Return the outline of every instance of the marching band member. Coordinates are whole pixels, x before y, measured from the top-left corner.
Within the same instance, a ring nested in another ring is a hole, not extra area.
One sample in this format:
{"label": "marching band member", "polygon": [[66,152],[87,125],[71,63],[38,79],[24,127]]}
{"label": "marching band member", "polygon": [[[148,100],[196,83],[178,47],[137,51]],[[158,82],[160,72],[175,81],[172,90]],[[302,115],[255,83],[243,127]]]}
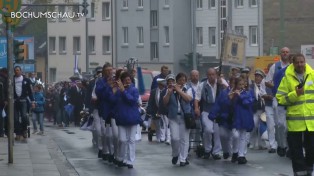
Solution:
{"label": "marching band member", "polygon": [[[192,99],[192,94],[191,89],[187,89],[185,85],[187,80],[187,76],[183,73],[179,73],[176,77],[172,74],[169,74],[166,78],[168,88],[163,100],[164,105],[168,107],[168,115],[171,134],[172,157],[172,164],[175,165],[180,160],[180,166],[185,166],[189,164],[188,160],[187,160],[189,144],[189,137],[190,129],[187,129],[184,119],[184,113],[191,112],[191,108],[190,103]],[[176,85],[175,83],[176,80]]]}
{"label": "marching band member", "polygon": [[235,86],[229,94],[229,98],[233,107],[233,135],[235,138],[239,138],[238,163],[239,164],[246,164],[247,162],[246,158],[245,158],[247,151],[247,133],[252,131],[254,127],[253,113],[253,109],[252,105],[254,101],[254,97],[252,92],[245,89],[245,85],[244,80],[240,77],[236,79]]}
{"label": "marching band member", "polygon": [[121,75],[121,80],[117,81],[117,85],[119,90],[117,94],[119,97],[116,107],[116,122],[118,126],[119,134],[119,145],[118,162],[119,162],[118,166],[123,167],[121,166],[126,166],[131,169],[135,160],[135,138],[137,126],[138,124],[142,123],[142,119],[141,119],[139,110],[138,109],[138,105],[139,93],[137,88],[132,83],[131,79],[131,75],[127,72],[123,72]]}

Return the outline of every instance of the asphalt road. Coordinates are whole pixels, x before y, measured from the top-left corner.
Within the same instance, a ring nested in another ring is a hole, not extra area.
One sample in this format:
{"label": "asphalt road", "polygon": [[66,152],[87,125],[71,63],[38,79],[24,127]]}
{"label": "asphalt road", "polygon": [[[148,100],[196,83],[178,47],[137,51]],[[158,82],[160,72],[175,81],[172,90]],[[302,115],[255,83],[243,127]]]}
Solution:
{"label": "asphalt road", "polygon": [[142,135],[142,141],[137,142],[136,147],[136,160],[134,165],[134,169],[123,168],[119,168],[102,160],[97,158],[97,149],[93,147],[91,140],[91,133],[86,131],[82,131],[77,128],[71,127],[63,129],[48,127],[50,137],[54,140],[61,150],[64,155],[80,176],[101,176],[108,175],[113,176],[117,175],[122,176],[189,176],[193,175],[198,176],[292,176],[291,161],[287,158],[278,157],[277,154],[270,154],[265,150],[249,150],[247,156],[248,163],[245,165],[232,164],[230,160],[221,160],[215,161],[211,158],[207,160],[197,158],[193,151],[190,152],[190,165],[185,167],[173,166],[171,163],[171,147],[162,143],[152,142],[148,142],[146,133]]}

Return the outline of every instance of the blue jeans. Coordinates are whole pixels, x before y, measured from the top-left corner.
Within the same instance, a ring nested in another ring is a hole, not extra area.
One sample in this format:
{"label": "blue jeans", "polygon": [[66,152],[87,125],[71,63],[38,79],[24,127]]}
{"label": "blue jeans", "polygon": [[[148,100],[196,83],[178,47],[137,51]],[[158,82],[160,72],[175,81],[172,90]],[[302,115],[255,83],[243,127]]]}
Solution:
{"label": "blue jeans", "polygon": [[22,135],[27,131],[27,127],[29,124],[29,120],[27,116],[27,101],[25,100],[14,101],[14,130],[17,136],[18,135]]}
{"label": "blue jeans", "polygon": [[43,126],[43,112],[37,113],[39,112],[33,112],[32,115],[32,119],[34,130],[37,131],[37,119],[39,119],[40,131],[44,131]]}

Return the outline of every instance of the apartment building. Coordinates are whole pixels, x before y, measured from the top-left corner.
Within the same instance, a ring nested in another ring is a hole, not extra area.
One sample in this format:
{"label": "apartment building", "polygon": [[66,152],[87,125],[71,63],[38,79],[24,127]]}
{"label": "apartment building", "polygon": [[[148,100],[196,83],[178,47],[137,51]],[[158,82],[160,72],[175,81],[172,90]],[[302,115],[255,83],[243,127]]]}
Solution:
{"label": "apartment building", "polygon": [[115,7],[115,26],[116,36],[115,41],[116,65],[123,66],[126,60],[132,57],[138,59],[139,64],[144,68],[155,70],[160,70],[161,65],[168,65],[175,74],[186,69],[179,64],[180,60],[185,58],[185,54],[192,51],[191,38],[191,0],[117,0]]}
{"label": "apartment building", "polygon": [[[88,0],[88,13],[86,17],[81,17],[73,18],[48,19],[47,25],[48,51],[48,83],[65,80],[74,74],[75,60],[76,56],[78,59],[78,69],[81,73],[90,72],[97,66],[101,66],[106,62],[112,62],[112,53],[111,12],[111,0]],[[82,12],[82,6],[57,6],[49,10],[57,12]],[[68,0],[67,4],[76,3],[82,4],[82,0]],[[65,3],[63,0],[53,0],[53,3]]]}
{"label": "apartment building", "polygon": [[198,64],[200,70],[206,70],[208,67],[217,66],[219,62],[223,36],[225,29],[228,33],[232,33],[246,36],[246,49],[245,53],[247,58],[255,56],[261,55],[263,50],[263,39],[262,34],[263,30],[262,15],[262,1],[258,0],[194,0],[195,4],[196,34],[195,32],[196,42],[196,51],[203,56]]}

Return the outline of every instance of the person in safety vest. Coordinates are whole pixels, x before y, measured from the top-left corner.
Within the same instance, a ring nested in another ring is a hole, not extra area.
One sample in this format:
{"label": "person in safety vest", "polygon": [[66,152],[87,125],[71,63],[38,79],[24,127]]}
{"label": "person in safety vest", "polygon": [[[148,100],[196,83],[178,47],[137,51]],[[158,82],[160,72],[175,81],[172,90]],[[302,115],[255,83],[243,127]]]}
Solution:
{"label": "person in safety vest", "polygon": [[[288,130],[288,143],[289,149],[291,153],[292,165],[295,176],[310,176],[312,175],[314,159],[314,82],[314,72],[310,66],[306,64],[305,57],[301,54],[296,54],[293,58],[293,63],[288,66],[286,70],[285,75],[280,84],[276,96],[279,104],[285,105],[287,108],[286,115],[286,119]],[[305,155],[304,156],[303,147],[305,151]]]}

